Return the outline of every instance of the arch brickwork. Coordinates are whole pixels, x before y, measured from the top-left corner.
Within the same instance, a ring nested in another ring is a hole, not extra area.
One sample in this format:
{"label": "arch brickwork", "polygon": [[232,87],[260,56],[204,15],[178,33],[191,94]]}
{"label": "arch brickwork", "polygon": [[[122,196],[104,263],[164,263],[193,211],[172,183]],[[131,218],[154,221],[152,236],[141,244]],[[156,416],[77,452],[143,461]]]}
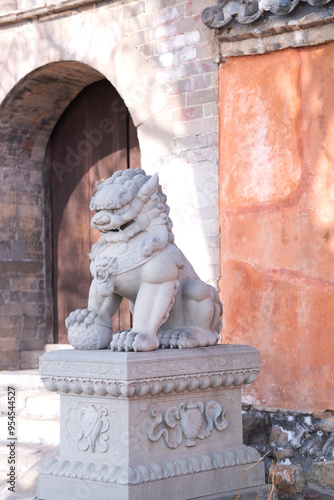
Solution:
{"label": "arch brickwork", "polygon": [[58,119],[74,97],[86,86],[106,77],[125,101],[137,130],[143,166],[149,174],[157,171],[169,199],[178,242],[207,281],[216,282],[219,277],[219,255],[217,191],[218,187],[217,118],[216,102],[217,92],[217,67],[209,59],[212,34],[200,22],[196,12],[186,12],[177,5],[168,9],[146,2],[145,11],[135,3],[127,7],[116,4],[88,6],[80,12],[73,10],[66,15],[59,13],[53,17],[35,16],[34,12],[23,12],[21,22],[17,23],[7,12],[5,17],[0,10],[0,45],[1,49],[0,70],[3,76],[0,86],[0,167],[1,189],[0,204],[2,209],[0,259],[2,307],[0,317],[2,348],[6,353],[2,370],[35,367],[44,344],[52,342],[52,324],[48,225],[44,221],[49,215],[46,209],[50,171],[45,158],[49,137]]}

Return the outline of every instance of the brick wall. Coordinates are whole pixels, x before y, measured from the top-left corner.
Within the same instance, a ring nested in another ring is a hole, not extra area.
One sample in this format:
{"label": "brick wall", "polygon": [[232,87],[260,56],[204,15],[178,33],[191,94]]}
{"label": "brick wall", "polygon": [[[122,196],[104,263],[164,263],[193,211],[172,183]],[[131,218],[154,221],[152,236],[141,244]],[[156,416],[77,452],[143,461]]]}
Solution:
{"label": "brick wall", "polygon": [[110,2],[82,5],[60,3],[52,7],[20,3],[15,14],[8,5],[0,4],[0,70],[3,77],[0,84],[0,202],[1,206],[0,241],[0,369],[34,368],[45,343],[52,342],[52,304],[50,258],[50,166],[45,159],[48,139],[56,122],[70,101],[88,84],[105,77],[115,86],[127,105],[137,129],[142,158],[142,165],[149,173],[158,172],[169,201],[177,242],[206,281],[217,284],[219,277],[219,233],[217,199],[218,194],[217,67],[213,62],[212,32],[200,22],[200,13],[207,6],[205,1],[177,1],[148,0],[125,3]]}

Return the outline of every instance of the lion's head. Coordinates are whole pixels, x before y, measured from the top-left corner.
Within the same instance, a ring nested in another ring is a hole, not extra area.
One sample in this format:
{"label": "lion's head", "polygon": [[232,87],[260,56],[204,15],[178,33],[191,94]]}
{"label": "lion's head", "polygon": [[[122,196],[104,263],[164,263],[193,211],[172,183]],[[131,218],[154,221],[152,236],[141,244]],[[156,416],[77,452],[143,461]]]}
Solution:
{"label": "lion's head", "polygon": [[138,168],[134,170],[129,169],[115,172],[111,177],[101,184],[99,188],[92,198],[89,209],[96,212],[91,221],[92,227],[103,233],[108,233],[108,240],[112,242],[127,241],[135,235],[151,226],[153,220],[155,226],[165,226],[168,232],[168,241],[173,242],[173,236],[171,231],[172,223],[168,216],[170,208],[166,204],[166,196],[162,192],[157,173],[152,176],[146,174],[144,170]]}

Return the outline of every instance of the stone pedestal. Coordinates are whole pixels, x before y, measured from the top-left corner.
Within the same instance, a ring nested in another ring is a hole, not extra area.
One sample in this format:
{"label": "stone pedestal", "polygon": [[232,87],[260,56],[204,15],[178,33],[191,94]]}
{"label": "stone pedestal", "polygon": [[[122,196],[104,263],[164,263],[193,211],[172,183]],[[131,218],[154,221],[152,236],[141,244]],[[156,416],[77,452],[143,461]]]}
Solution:
{"label": "stone pedestal", "polygon": [[60,452],[58,457],[46,463],[39,475],[38,496],[39,500],[147,500],[234,499],[239,489],[240,498],[255,499],[264,482],[264,462],[253,465],[261,458],[255,449],[244,446],[242,441],[241,392],[242,385],[253,382],[258,375],[259,355],[253,347],[228,345],[184,350],[159,350],[147,353],[63,350],[45,353],[41,358],[40,366],[41,377],[47,389],[61,393]]}

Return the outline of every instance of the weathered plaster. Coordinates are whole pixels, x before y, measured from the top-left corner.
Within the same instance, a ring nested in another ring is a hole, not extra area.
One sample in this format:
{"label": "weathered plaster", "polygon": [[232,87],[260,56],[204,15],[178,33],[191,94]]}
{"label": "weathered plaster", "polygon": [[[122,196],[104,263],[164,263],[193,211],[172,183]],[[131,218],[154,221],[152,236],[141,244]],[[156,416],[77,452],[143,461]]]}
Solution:
{"label": "weathered plaster", "polygon": [[332,408],[334,399],[331,371],[334,352],[331,336],[334,326],[334,254],[332,236],[334,228],[332,192],[333,186],[333,67],[334,43],[310,49],[291,49],[261,56],[233,58],[221,65],[221,215],[223,298],[225,315],[223,337],[225,342],[246,342],[261,349],[263,377],[247,394],[248,402],[264,406],[308,411]]}

